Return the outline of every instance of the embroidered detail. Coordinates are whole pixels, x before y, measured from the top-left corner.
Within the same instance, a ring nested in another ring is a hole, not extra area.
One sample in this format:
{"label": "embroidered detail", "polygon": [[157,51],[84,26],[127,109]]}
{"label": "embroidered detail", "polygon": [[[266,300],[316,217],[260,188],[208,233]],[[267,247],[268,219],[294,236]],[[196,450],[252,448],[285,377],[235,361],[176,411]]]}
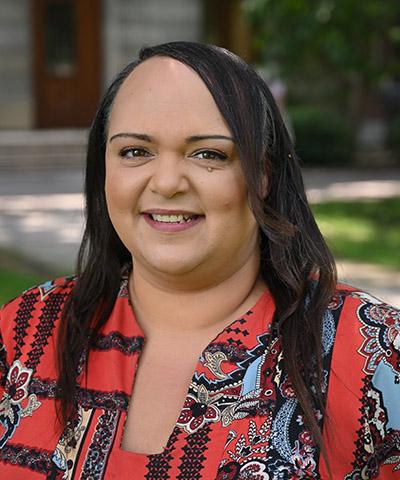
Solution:
{"label": "embroidered detail", "polygon": [[394,465],[393,472],[400,471],[400,452],[399,454],[391,456],[384,461],[383,464],[386,465]]}
{"label": "embroidered detail", "polygon": [[400,432],[392,432],[387,436],[386,441],[376,446],[374,450],[374,454],[367,458],[359,459],[358,456],[353,464],[354,470],[345,476],[343,480],[349,480],[370,479],[379,478],[380,468],[381,463],[384,465],[394,465],[392,471],[395,472],[400,470],[400,463],[398,463],[400,459]]}
{"label": "embroidered detail", "polygon": [[38,286],[38,289],[40,293],[40,301],[44,301],[48,295],[54,291],[59,285],[56,284],[52,281],[48,281]]}
{"label": "embroidered detail", "polygon": [[132,265],[129,261],[128,263],[124,265],[121,269],[121,277],[120,288],[118,293],[118,297],[123,298],[127,298],[129,301],[129,294],[128,287],[129,279],[129,275],[132,269]]}
{"label": "embroidered detail", "polygon": [[52,459],[54,466],[54,472],[62,472],[62,479],[72,479],[76,464],[79,459],[79,453],[82,442],[83,442],[84,434],[88,429],[94,414],[94,410],[85,410],[79,407],[73,419],[69,420],[59,440],[56,448],[53,454]]}
{"label": "embroidered detail", "polygon": [[32,373],[32,370],[24,367],[19,360],[16,360],[11,367],[7,379],[5,389],[11,403],[16,404],[20,403],[23,400],[28,397],[28,393],[27,388],[29,384]]}
{"label": "embroidered detail", "polygon": [[253,479],[262,480],[268,480],[271,478],[266,469],[266,465],[258,461],[250,461],[250,462],[242,466],[239,472],[238,480],[249,480]]}
{"label": "embroidered detail", "polygon": [[219,380],[223,380],[229,378],[229,376],[223,372],[221,368],[221,364],[223,361],[227,361],[227,356],[222,352],[218,351],[213,353],[207,351],[204,353],[205,357],[204,367],[205,365]]}
{"label": "embroidered detail", "polygon": [[119,411],[112,411],[106,410],[99,416],[95,431],[91,441],[82,470],[81,478],[90,478],[93,480],[98,480],[102,479],[106,468],[107,461],[111,451],[111,446],[114,440],[119,417]]}
{"label": "embroidered detail", "polygon": [[[268,445],[271,432],[272,415],[271,413],[257,431],[256,421],[250,420],[248,430],[248,441],[243,433],[236,442],[235,451],[228,449],[228,453],[231,459],[239,463],[249,459],[256,459],[258,455],[264,458],[271,447]],[[236,431],[234,436],[237,436]]]}
{"label": "embroidered detail", "polygon": [[57,449],[53,452],[52,459],[54,466],[51,467],[53,467],[52,474],[53,474],[51,478],[55,477],[56,478],[61,476],[60,475],[56,475],[60,472],[62,476],[61,477],[64,480],[68,480],[69,476],[68,471],[68,463],[67,459],[63,453],[59,448],[55,448]]}
{"label": "embroidered detail", "polygon": [[354,461],[352,464],[353,470],[344,478],[347,480],[355,480],[359,478],[378,478],[380,463],[393,464],[395,469],[400,470],[400,464],[396,459],[400,459],[400,430],[388,429],[388,421],[387,410],[383,404],[382,392],[374,387],[372,377],[367,377],[364,381],[364,385],[362,389],[362,416],[359,421],[361,426],[357,433],[356,449],[354,453]]}
{"label": "embroidered detail", "polygon": [[347,292],[336,290],[327,308],[329,312],[329,310],[338,310],[343,304],[344,298],[343,294],[346,294]]}
{"label": "embroidered detail", "polygon": [[268,456],[268,452],[272,447],[269,443],[271,436],[272,415],[271,411],[266,419],[258,429],[255,421],[250,419],[249,423],[247,437],[243,434],[238,437],[238,433],[233,429],[229,431],[225,449],[236,437],[237,439],[234,445],[234,449],[226,450],[231,460],[230,462],[227,458],[221,460],[216,478],[221,480],[228,479],[270,479],[265,461]]}
{"label": "embroidered detail", "polygon": [[292,398],[291,399],[287,399],[277,413],[273,423],[272,432],[272,442],[275,448],[281,457],[286,460],[290,460],[292,453],[292,448],[289,436],[290,427],[294,413],[298,405],[297,399]]}
{"label": "embroidered detail", "polygon": [[[255,478],[275,480],[309,478],[318,478],[318,450],[301,417],[301,410],[295,395],[292,384],[284,367],[282,348],[278,337],[273,333],[257,336],[258,344],[251,351],[247,351],[246,359],[236,364],[246,370],[242,379],[240,396],[236,401],[238,405],[244,400],[247,404],[247,416],[255,415],[254,420],[249,418],[249,426],[263,415],[270,420],[266,441],[260,445],[260,452],[255,452],[250,440],[250,429],[248,439],[236,432],[234,422],[228,433],[226,444],[226,454],[220,463],[217,479],[222,480],[230,479],[234,480]],[[339,296],[331,301],[331,310],[326,312],[323,319],[322,331],[324,392],[329,380],[329,369],[336,330],[336,326],[343,304],[343,299]],[[315,415],[321,429],[323,418],[321,412],[315,410]],[[231,404],[222,412],[222,418],[235,408]],[[232,378],[238,378],[238,370],[230,373]]]}
{"label": "embroidered detail", "polygon": [[81,388],[79,388],[77,392],[77,400],[80,405],[85,408],[92,408],[116,410],[121,411],[127,411],[129,403],[129,396],[125,392],[117,391],[104,391]]}
{"label": "embroidered detail", "polygon": [[272,478],[267,472],[265,464],[259,461],[251,461],[241,466],[236,462],[229,462],[225,464],[218,470],[218,474],[215,480],[250,480],[254,479],[261,480],[269,480]]}
{"label": "embroidered detail", "polygon": [[44,379],[37,377],[33,377],[30,382],[29,391],[34,394],[38,397],[47,399],[56,397],[57,387],[57,380]]}
{"label": "embroidered detail", "polygon": [[361,304],[357,313],[362,325],[359,330],[364,338],[364,340],[358,351],[365,358],[365,362],[363,372],[369,375],[374,374],[378,364],[383,357],[391,355],[390,347],[400,344],[400,311],[384,304]]}
{"label": "embroidered detail", "polygon": [[[108,409],[127,410],[129,402],[129,397],[125,392],[117,391],[104,391],[77,387],[77,401],[82,407],[88,409],[93,408]],[[38,398],[56,398],[57,384],[56,380],[43,379],[35,377],[33,377],[29,389],[30,392],[35,394]]]}
{"label": "embroidered detail", "polygon": [[[28,416],[32,416],[33,413],[41,404],[34,393],[28,396],[28,387],[32,374],[32,370],[23,366],[18,359],[12,365],[8,374],[3,397],[0,403],[0,424],[2,428],[0,432],[0,448],[4,446],[7,441],[11,438],[20,422],[21,418]],[[25,405],[23,408],[22,401]]]}
{"label": "embroidered detail", "polygon": [[222,418],[222,426],[227,427],[232,421],[242,419],[250,415],[255,415],[258,406],[260,401],[260,396],[262,392],[262,389],[256,389],[258,390],[253,390],[242,396],[234,403],[230,405],[223,411]]}
{"label": "embroidered detail", "polygon": [[[226,379],[208,379],[203,373],[199,376],[195,376],[192,385],[192,391],[196,391],[197,384],[204,383],[214,401],[212,402],[221,414],[222,426],[227,427],[233,420],[242,419],[248,416],[265,415],[270,411],[271,404],[276,400],[275,387],[270,377],[275,367],[278,352],[280,351],[279,342],[277,338],[268,333],[257,336],[257,344],[250,350],[245,350],[241,347],[233,347],[227,344],[213,345],[219,349],[208,348],[207,351],[214,354],[220,352],[224,353],[228,363],[227,368],[231,370]],[[234,370],[231,369],[234,364]]]}
{"label": "embroidered detail", "polygon": [[7,375],[9,369],[7,361],[7,352],[1,336],[1,333],[0,335],[0,384],[3,388],[5,386]]}
{"label": "embroidered detail", "polygon": [[23,294],[15,316],[14,336],[15,346],[15,359],[18,359],[21,355],[22,348],[25,344],[26,334],[30,321],[33,316],[33,312],[35,308],[35,304],[37,303],[39,294],[30,290]]}
{"label": "embroidered detail", "polygon": [[207,449],[207,443],[211,440],[209,435],[211,428],[210,424],[206,424],[205,426],[194,433],[195,434],[188,435],[186,444],[183,448],[184,454],[181,458],[181,463],[179,466],[180,473],[177,477],[178,480],[199,480],[202,478],[201,471],[204,467],[204,462],[205,458],[204,454]]}
{"label": "embroidered detail", "polygon": [[117,350],[126,355],[131,355],[141,350],[144,342],[144,338],[139,336],[131,337],[127,337],[123,335],[118,331],[114,331],[109,333],[106,335],[99,334],[95,337],[92,348],[94,350],[107,351],[112,349]]}
{"label": "embroidered detail", "polygon": [[149,455],[149,461],[146,467],[148,472],[143,476],[148,480],[166,480],[170,478],[168,471],[172,468],[170,462],[173,458],[172,453],[175,449],[175,445],[178,440],[179,436],[183,432],[176,426],[173,431],[163,452],[159,454],[155,454]]}
{"label": "embroidered detail", "polygon": [[322,343],[323,355],[325,356],[329,354],[333,346],[336,332],[336,327],[334,317],[332,311],[326,310],[323,317],[322,328]]}
{"label": "embroidered detail", "polygon": [[191,434],[197,431],[207,423],[212,422],[217,422],[221,419],[221,414],[218,408],[213,404],[224,395],[222,394],[218,394],[211,397],[206,389],[203,385],[199,385],[197,393],[197,397],[191,394],[187,395],[184,405],[177,422],[177,426],[183,428],[187,433]]}
{"label": "embroidered detail", "polygon": [[224,459],[220,465],[217,475],[216,480],[237,480],[238,478],[238,474],[240,467],[238,463],[234,461],[228,462]]}
{"label": "embroidered detail", "polygon": [[52,335],[55,325],[57,319],[65,302],[66,294],[60,293],[52,293],[43,307],[42,312],[39,318],[39,322],[34,336],[34,340],[31,346],[32,347],[28,354],[28,359],[26,362],[26,366],[34,371],[35,371],[43,354],[44,349]]}
{"label": "embroidered detail", "polygon": [[[52,452],[40,449],[32,448],[17,444],[8,444],[0,449],[0,458],[2,462],[27,468],[36,472],[47,475],[52,469],[52,459],[51,461]],[[26,478],[30,478],[27,471]]]}
{"label": "embroidered detail", "polygon": [[129,298],[128,283],[128,277],[125,278],[124,277],[121,283],[120,288],[120,289],[118,293],[118,297],[123,298]]}

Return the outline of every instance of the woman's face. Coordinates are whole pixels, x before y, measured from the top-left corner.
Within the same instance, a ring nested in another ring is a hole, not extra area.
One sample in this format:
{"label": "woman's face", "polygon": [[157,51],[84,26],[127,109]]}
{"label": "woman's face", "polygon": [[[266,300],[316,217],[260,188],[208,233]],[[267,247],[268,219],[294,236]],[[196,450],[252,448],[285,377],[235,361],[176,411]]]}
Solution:
{"label": "woman's face", "polygon": [[140,64],[124,82],[116,96],[110,117],[106,150],[106,174],[105,191],[109,215],[117,233],[134,258],[135,267],[153,275],[179,276],[187,280],[192,276],[195,282],[218,282],[239,270],[258,254],[258,227],[248,204],[248,194],[234,140],[208,89],[198,75],[186,65],[167,57],[154,57]]}

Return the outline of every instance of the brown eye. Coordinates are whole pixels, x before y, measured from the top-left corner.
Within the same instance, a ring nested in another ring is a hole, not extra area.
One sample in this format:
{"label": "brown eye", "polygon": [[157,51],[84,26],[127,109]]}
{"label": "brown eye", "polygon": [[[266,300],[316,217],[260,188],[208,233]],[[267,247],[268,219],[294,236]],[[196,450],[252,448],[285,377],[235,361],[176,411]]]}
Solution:
{"label": "brown eye", "polygon": [[130,148],[125,148],[120,151],[120,156],[124,158],[135,158],[148,157],[152,155],[146,150],[141,148],[136,148],[128,147]]}
{"label": "brown eye", "polygon": [[203,150],[194,154],[193,156],[201,158],[207,160],[225,160],[227,159],[227,155],[226,155],[221,152],[219,152],[211,150]]}

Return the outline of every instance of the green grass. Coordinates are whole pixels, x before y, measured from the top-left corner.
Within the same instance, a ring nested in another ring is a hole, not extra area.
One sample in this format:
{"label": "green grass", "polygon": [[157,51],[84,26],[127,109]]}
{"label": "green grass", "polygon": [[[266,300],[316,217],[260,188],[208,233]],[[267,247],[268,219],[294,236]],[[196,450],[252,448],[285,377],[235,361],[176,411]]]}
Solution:
{"label": "green grass", "polygon": [[316,217],[319,226],[335,256],[338,258],[378,264],[400,270],[400,197],[381,200],[375,200],[366,202],[331,202],[312,205],[312,209]]}
{"label": "green grass", "polygon": [[55,271],[34,263],[22,255],[13,251],[9,250],[0,249],[0,305],[1,305],[18,295],[28,288],[41,283],[49,279],[59,276]]}
{"label": "green grass", "polygon": [[21,293],[26,289],[30,287],[40,283],[46,279],[39,275],[19,273],[1,269],[0,272],[0,305],[11,299]]}

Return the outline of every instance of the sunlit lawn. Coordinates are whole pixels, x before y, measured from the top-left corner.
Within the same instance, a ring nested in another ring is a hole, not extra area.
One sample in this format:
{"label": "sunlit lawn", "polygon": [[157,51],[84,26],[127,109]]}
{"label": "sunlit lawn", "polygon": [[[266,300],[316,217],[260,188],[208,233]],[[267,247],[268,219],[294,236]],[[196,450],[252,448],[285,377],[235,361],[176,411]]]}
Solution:
{"label": "sunlit lawn", "polygon": [[312,207],[320,227],[336,257],[346,259],[379,264],[400,270],[400,198],[395,198],[362,202],[332,202],[313,205]]}

